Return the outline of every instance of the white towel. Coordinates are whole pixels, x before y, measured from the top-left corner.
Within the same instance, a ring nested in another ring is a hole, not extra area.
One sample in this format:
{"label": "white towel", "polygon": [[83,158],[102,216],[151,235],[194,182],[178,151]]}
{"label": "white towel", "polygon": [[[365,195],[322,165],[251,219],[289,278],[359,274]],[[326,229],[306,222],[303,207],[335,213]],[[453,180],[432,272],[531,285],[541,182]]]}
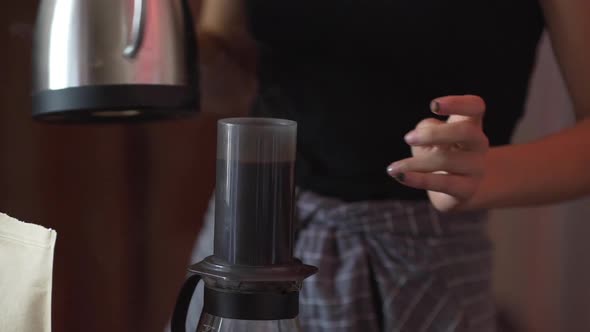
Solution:
{"label": "white towel", "polygon": [[55,231],[38,225],[22,222],[4,214],[0,213],[0,332],[51,332],[51,302],[53,258],[56,235]]}

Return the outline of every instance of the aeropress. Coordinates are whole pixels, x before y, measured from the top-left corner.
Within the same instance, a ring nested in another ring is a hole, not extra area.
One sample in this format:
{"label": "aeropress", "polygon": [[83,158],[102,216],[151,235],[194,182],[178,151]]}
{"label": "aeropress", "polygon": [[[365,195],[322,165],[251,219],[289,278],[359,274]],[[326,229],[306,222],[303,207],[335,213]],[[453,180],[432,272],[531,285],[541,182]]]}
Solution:
{"label": "aeropress", "polygon": [[172,332],[185,332],[186,319],[192,295],[200,280],[204,281],[204,299],[197,332],[241,332],[300,331],[298,322],[299,294],[303,280],[318,271],[315,267],[304,264],[293,256],[295,228],[294,219],[294,164],[296,152],[296,122],[288,120],[267,118],[232,118],[219,120],[217,130],[217,161],[215,206],[214,253],[188,269],[192,274],[185,282],[178,297],[171,324]]}

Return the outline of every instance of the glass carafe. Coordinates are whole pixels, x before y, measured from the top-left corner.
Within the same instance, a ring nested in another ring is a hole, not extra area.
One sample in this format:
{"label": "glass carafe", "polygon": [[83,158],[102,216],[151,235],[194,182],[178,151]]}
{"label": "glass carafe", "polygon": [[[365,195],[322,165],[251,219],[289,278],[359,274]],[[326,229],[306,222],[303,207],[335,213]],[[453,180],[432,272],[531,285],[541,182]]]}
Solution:
{"label": "glass carafe", "polygon": [[297,318],[280,320],[242,320],[223,318],[206,313],[202,313],[197,330],[197,332],[299,332],[300,330]]}

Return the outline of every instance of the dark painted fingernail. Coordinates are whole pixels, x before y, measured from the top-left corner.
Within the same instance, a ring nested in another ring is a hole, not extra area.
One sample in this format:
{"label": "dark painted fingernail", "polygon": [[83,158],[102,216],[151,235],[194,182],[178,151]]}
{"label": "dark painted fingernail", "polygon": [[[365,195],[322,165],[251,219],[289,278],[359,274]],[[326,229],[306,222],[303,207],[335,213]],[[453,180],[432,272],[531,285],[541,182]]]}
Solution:
{"label": "dark painted fingernail", "polygon": [[430,105],[431,111],[436,114],[439,114],[440,108],[440,103],[435,100],[433,100]]}
{"label": "dark painted fingernail", "polygon": [[397,173],[395,176],[395,177],[398,181],[403,182],[405,181],[405,174],[403,173]]}

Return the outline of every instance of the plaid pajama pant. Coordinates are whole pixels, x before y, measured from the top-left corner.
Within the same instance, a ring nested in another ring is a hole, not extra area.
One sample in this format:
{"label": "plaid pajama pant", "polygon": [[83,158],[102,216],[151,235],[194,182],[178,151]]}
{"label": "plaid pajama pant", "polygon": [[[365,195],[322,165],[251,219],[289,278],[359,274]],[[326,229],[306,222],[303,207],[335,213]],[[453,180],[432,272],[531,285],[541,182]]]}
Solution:
{"label": "plaid pajama pant", "polygon": [[[347,203],[308,192],[298,194],[297,213],[299,221],[295,255],[304,262],[319,267],[318,273],[304,281],[300,298],[300,321],[303,332],[337,331],[342,332],[398,331],[403,332],[440,331],[457,332],[462,331],[489,332],[495,331],[495,311],[491,290],[491,245],[486,234],[486,212],[443,214],[432,208],[429,202],[397,201],[372,201]],[[211,207],[193,255],[193,262],[212,254],[213,228],[213,215]],[[194,303],[203,297],[197,293],[193,298]],[[196,326],[197,316],[191,320]]]}

